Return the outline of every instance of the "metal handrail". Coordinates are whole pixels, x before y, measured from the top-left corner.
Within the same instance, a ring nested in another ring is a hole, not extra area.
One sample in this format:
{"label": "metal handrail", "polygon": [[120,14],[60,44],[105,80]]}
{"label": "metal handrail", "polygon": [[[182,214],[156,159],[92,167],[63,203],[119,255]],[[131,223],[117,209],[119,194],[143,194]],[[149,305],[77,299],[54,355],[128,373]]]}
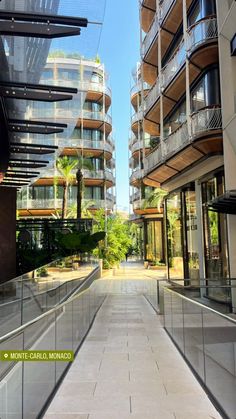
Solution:
{"label": "metal handrail", "polygon": [[217,107],[208,107],[203,109],[196,112],[191,115],[191,120],[192,136],[195,136],[203,132],[220,129],[222,129],[222,110],[220,107],[216,106]]}
{"label": "metal handrail", "polygon": [[160,83],[159,78],[158,78],[153,86],[148,93],[144,101],[144,109],[146,113],[152,106],[155,102],[160,96],[161,91],[160,87]]}
{"label": "metal handrail", "polygon": [[212,15],[210,18],[209,16],[198,21],[189,28],[188,30],[187,49],[189,54],[196,48],[203,43],[216,38],[218,37],[218,30],[217,19],[215,15]]}
{"label": "metal handrail", "polygon": [[165,88],[171,81],[183,65],[185,62],[186,57],[185,50],[185,44],[183,39],[182,41],[178,47],[174,54],[163,69],[162,74],[162,88]]}
{"label": "metal handrail", "polygon": [[[27,328],[32,325],[44,318],[48,316],[49,316],[73,301],[78,298],[81,294],[87,291],[92,284],[96,279],[93,279],[91,283],[90,284],[91,278],[91,276],[99,272],[99,267],[97,267],[85,280],[78,288],[76,292],[76,295],[73,295],[63,302],[37,317],[22,325],[10,332],[1,337],[0,338],[0,344],[9,339],[21,333]],[[88,281],[89,285],[87,287],[87,283]]]}
{"label": "metal handrail", "polygon": [[142,43],[142,55],[145,56],[149,49],[151,45],[159,31],[159,13],[156,13],[155,15],[152,23],[149,30],[146,35]]}

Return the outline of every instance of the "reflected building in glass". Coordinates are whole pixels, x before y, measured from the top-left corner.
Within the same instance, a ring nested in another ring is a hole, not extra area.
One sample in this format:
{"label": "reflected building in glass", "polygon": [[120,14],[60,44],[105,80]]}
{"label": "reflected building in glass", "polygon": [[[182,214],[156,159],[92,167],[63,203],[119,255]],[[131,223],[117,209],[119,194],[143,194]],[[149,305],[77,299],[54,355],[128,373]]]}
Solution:
{"label": "reflected building in glass", "polygon": [[[88,60],[80,58],[78,54],[67,55],[60,51],[52,51],[49,57],[40,81],[44,84],[73,87],[78,89],[78,94],[68,103],[47,104],[43,103],[31,103],[28,109],[29,117],[31,118],[52,120],[56,118],[58,122],[66,123],[71,128],[67,139],[63,134],[57,133],[49,140],[45,137],[44,142],[58,147],[57,156],[67,156],[71,161],[78,160],[83,173],[83,189],[82,210],[92,211],[102,208],[109,212],[113,210],[115,203],[115,164],[114,155],[115,147],[112,135],[112,120],[110,115],[111,99],[111,91],[108,85],[108,77],[103,65],[97,60]],[[19,191],[17,203],[19,217],[51,217],[55,215],[60,216],[62,207],[63,193],[63,186],[64,182],[62,176],[56,167],[55,158],[50,167],[46,169],[35,183]],[[68,205],[67,212],[72,218],[76,216],[77,189],[76,178],[76,167],[72,173],[73,177],[70,183],[68,193]]]}

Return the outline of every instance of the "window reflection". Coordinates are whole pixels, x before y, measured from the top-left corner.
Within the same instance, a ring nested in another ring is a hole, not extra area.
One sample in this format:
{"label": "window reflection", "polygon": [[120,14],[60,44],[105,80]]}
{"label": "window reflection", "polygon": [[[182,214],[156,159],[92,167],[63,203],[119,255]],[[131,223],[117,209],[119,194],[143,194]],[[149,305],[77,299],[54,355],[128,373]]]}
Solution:
{"label": "window reflection", "polygon": [[180,193],[172,194],[167,200],[167,232],[168,254],[169,278],[184,278],[183,258],[182,235],[182,228],[181,205],[181,197]]}

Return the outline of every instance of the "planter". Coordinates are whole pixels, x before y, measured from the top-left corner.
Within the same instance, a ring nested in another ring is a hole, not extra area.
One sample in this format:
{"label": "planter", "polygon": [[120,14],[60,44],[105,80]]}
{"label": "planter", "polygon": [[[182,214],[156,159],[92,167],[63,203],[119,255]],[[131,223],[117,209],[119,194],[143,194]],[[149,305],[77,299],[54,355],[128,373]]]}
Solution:
{"label": "planter", "polygon": [[148,269],[155,270],[166,270],[166,265],[160,266],[149,265]]}

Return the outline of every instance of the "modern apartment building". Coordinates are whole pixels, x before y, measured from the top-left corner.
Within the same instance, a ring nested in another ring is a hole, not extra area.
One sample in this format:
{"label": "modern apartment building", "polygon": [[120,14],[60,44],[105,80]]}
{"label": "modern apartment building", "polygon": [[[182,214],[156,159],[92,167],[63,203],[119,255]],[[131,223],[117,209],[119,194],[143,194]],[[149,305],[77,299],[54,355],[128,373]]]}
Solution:
{"label": "modern apartment building", "polygon": [[[235,112],[235,58],[231,55],[235,53],[233,37],[235,33],[235,2],[230,1],[200,0],[142,0],[140,4],[140,23],[143,40],[141,44],[141,73],[142,87],[140,113],[142,143],[144,148],[146,134],[159,136],[160,140],[156,147],[148,149],[143,155],[143,163],[140,167],[139,180],[149,187],[162,187],[169,193],[165,201],[165,214],[166,242],[169,278],[189,278],[195,280],[202,278],[227,278],[231,275],[235,276],[236,224],[234,215],[227,216],[226,211],[212,211],[212,207],[219,197],[229,190],[235,189],[235,140],[234,136]],[[146,83],[150,84],[150,89],[146,93]]]}
{"label": "modern apartment building", "polygon": [[[114,143],[112,137],[112,122],[110,114],[111,100],[111,91],[107,84],[108,77],[102,64],[96,61],[77,58],[75,53],[72,57],[60,57],[60,52],[56,51],[49,58],[41,79],[42,84],[52,84],[78,88],[78,93],[69,104],[49,104],[45,112],[45,104],[37,104],[30,109],[31,117],[40,119],[41,115],[47,113],[47,117],[67,124],[72,130],[66,139],[60,133],[54,135],[53,144],[59,147],[58,156],[68,156],[70,160],[79,159],[82,168],[84,184],[83,195],[83,206],[93,211],[102,207],[108,212],[113,210],[115,203],[115,176]],[[20,217],[51,217],[56,213],[60,214],[62,208],[63,188],[63,180],[56,168],[56,159],[50,168],[43,172],[39,179],[28,187],[22,188],[18,195],[17,205]],[[76,207],[77,191],[76,176],[69,186],[68,207],[69,213]],[[45,139],[47,145],[49,140]]]}
{"label": "modern apartment building", "polygon": [[144,158],[154,148],[158,145],[160,140],[158,131],[146,132],[143,126],[144,121],[142,117],[143,113],[142,105],[149,91],[150,86],[147,82],[143,82],[140,62],[133,71],[133,85],[131,89],[131,105],[132,109],[131,124],[131,132],[129,141],[130,159],[129,157],[130,177],[130,202],[133,212],[132,221],[136,223],[139,228],[138,240],[142,258],[151,261],[159,261],[165,258],[164,252],[163,229],[163,208],[157,209],[157,207],[150,198],[154,188],[148,186],[143,183],[143,170]]}

